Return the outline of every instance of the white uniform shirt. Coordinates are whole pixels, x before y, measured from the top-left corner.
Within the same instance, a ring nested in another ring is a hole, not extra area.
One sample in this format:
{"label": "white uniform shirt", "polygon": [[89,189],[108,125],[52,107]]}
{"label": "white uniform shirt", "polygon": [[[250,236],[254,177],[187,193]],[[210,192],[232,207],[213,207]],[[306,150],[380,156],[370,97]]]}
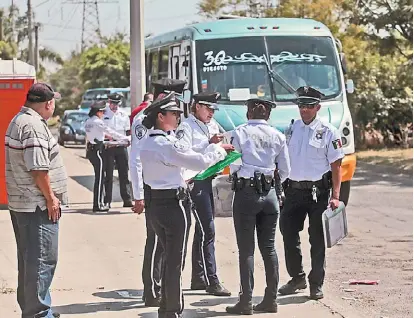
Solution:
{"label": "white uniform shirt", "polygon": [[93,116],[86,120],[85,125],[86,137],[89,143],[96,144],[95,139],[99,141],[104,141],[105,135],[109,135],[115,140],[130,140],[126,135],[120,134],[113,130],[104,123],[103,120],[96,116]]}
{"label": "white uniform shirt", "polygon": [[135,116],[131,128],[131,134],[132,138],[131,145],[131,149],[129,159],[129,165],[132,185],[133,191],[134,200],[143,200],[144,198],[143,180],[142,173],[142,166],[140,156],[140,152],[141,148],[145,141],[148,136],[148,129],[142,125],[142,120],[146,117],[142,115],[140,116]]}
{"label": "white uniform shirt", "polygon": [[289,155],[285,137],[281,132],[270,126],[266,120],[248,120],[248,122],[238,127],[232,132],[231,141],[236,150],[242,153],[242,165],[230,165],[231,173],[237,172],[238,178],[249,178],[254,177],[254,172],[258,171],[266,175],[273,175],[276,167],[277,162],[280,177],[282,182],[289,176],[290,170]]}
{"label": "white uniform shirt", "polygon": [[330,164],[344,157],[344,154],[341,143],[341,137],[339,131],[329,123],[324,123],[317,117],[313,122],[306,126],[302,120],[296,120],[292,125],[290,139],[288,136],[288,146],[291,163],[291,173],[289,179],[296,181],[317,181],[322,179],[323,174],[331,170]]}
{"label": "white uniform shirt", "polygon": [[103,119],[104,123],[110,127],[110,128],[123,135],[126,135],[126,132],[131,129],[130,126],[130,121],[128,116],[124,113],[118,110],[116,111],[118,112],[114,112],[108,107],[107,106]]}
{"label": "white uniform shirt", "polygon": [[201,171],[224,159],[226,155],[226,151],[218,145],[214,144],[209,145],[203,153],[198,153],[189,148],[184,146],[172,135],[169,136],[164,132],[160,130],[151,130],[143,144],[140,153],[144,181],[153,189],[176,189],[180,187],[187,187],[184,177],[183,177],[185,169]]}

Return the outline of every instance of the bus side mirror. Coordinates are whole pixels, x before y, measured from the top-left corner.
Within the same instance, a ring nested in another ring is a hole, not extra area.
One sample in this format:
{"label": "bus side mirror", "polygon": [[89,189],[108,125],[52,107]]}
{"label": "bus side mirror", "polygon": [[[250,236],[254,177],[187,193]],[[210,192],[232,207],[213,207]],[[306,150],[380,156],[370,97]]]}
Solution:
{"label": "bus side mirror", "polygon": [[183,93],[183,101],[186,105],[187,104],[191,102],[191,91],[189,90],[184,90]]}
{"label": "bus side mirror", "polygon": [[347,93],[351,94],[354,93],[355,89],[353,80],[352,79],[348,79],[346,82],[346,89]]}
{"label": "bus side mirror", "polygon": [[341,62],[342,69],[345,75],[346,73],[347,75],[347,63],[345,55],[345,53],[339,53]]}

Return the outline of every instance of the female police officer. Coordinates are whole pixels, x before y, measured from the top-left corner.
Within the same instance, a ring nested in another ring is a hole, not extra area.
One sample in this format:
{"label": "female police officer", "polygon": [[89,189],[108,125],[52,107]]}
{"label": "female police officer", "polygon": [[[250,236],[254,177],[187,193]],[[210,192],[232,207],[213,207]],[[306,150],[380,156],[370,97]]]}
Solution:
{"label": "female police officer", "polygon": [[104,124],[102,119],[106,105],[104,101],[100,101],[93,105],[92,104],[89,114],[89,118],[85,123],[86,136],[88,144],[87,153],[87,157],[92,164],[94,168],[95,175],[94,188],[93,211],[98,212],[109,211],[108,207],[104,205],[104,195],[103,191],[104,181],[104,163],[102,154],[103,148],[103,142],[104,138],[119,140],[129,140],[129,138],[114,131]]}
{"label": "female police officer", "polygon": [[203,170],[223,159],[227,153],[224,148],[231,149],[231,145],[221,146],[214,144],[209,145],[203,153],[194,152],[191,148],[187,148],[180,144],[174,136],[168,136],[167,132],[176,129],[181,111],[175,100],[174,93],[170,93],[163,99],[155,102],[145,110],[147,116],[142,123],[148,128],[154,127],[143,144],[140,153],[145,186],[144,191],[146,212],[164,250],[164,258],[159,317],[167,318],[174,317],[181,317],[183,309],[183,297],[181,283],[181,275],[184,259],[190,222],[191,201],[188,195],[186,182],[183,177],[184,168],[195,170]]}
{"label": "female police officer", "polygon": [[[201,181],[194,181],[193,187],[191,191],[191,197],[195,205],[194,214],[196,223],[192,251],[192,271],[191,290],[205,290],[210,294],[217,296],[231,296],[230,292],[220,284],[216,271],[215,248],[214,244],[215,238],[214,215],[214,203],[212,187],[212,177]],[[212,136],[207,125],[210,123],[215,111],[218,110],[217,101],[220,97],[220,93],[212,93],[204,92],[193,96],[194,100],[192,107],[192,114],[181,123],[176,132],[176,136],[183,145],[191,147],[196,152],[202,153],[209,144],[214,143],[218,143],[224,138],[220,135],[216,134]]]}
{"label": "female police officer", "polygon": [[235,149],[242,153],[242,164],[237,166],[232,165],[234,195],[233,210],[233,215],[239,254],[239,262],[241,285],[239,301],[235,306],[227,307],[226,312],[234,314],[252,314],[253,310],[252,303],[252,293],[254,285],[254,233],[256,228],[259,248],[264,262],[267,286],[265,290],[265,294],[262,302],[253,308],[257,312],[277,312],[276,296],[279,278],[278,261],[275,249],[275,234],[277,221],[279,213],[279,205],[274,185],[274,179],[276,164],[278,165],[278,172],[282,181],[287,178],[290,172],[290,165],[285,136],[267,123],[271,110],[276,105],[272,102],[259,99],[251,99],[247,101],[247,114],[248,122],[233,131],[231,139]]}

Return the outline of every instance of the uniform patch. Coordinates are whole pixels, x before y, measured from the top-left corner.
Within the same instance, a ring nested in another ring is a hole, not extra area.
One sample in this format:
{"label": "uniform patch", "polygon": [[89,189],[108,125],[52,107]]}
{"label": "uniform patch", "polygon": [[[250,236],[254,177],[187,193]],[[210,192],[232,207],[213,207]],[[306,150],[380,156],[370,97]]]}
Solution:
{"label": "uniform patch", "polygon": [[317,130],[316,133],[315,137],[317,140],[321,140],[323,136],[324,132],[324,131],[322,128],[321,130]]}
{"label": "uniform patch", "polygon": [[180,150],[185,150],[185,146],[177,141],[174,143],[174,147]]}
{"label": "uniform patch", "polygon": [[145,126],[141,125],[137,125],[135,128],[135,135],[138,139],[142,139],[145,135],[147,131],[147,128]]}
{"label": "uniform patch", "polygon": [[175,133],[175,137],[178,139],[182,139],[184,136],[184,130],[180,130]]}
{"label": "uniform patch", "polygon": [[333,141],[332,142],[334,149],[337,149],[342,148],[342,144],[340,139],[337,139]]}

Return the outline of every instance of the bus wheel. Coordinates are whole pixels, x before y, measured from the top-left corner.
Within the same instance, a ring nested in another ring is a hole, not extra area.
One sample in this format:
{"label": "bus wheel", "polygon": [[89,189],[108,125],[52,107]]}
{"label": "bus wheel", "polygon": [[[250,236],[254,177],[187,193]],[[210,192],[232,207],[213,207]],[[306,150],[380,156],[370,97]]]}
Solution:
{"label": "bus wheel", "polygon": [[348,202],[350,194],[350,190],[351,186],[350,181],[345,181],[341,183],[340,196],[340,201],[344,202],[345,206],[349,203]]}

